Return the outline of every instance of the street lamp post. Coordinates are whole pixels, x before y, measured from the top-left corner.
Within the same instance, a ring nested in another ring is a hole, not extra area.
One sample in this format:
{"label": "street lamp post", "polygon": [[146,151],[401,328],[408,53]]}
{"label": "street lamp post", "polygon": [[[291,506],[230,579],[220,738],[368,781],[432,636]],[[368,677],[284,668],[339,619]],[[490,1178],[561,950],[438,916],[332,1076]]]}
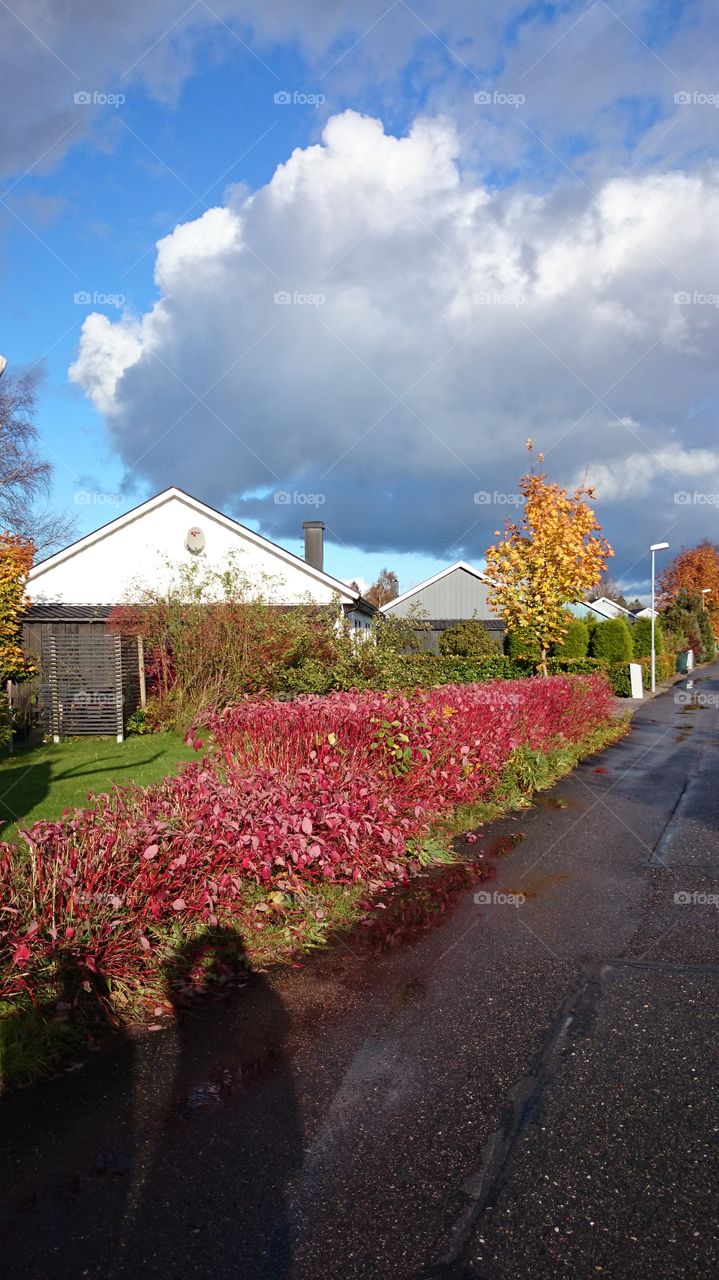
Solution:
{"label": "street lamp post", "polygon": [[656,663],[655,640],[655,554],[657,551],[667,549],[669,545],[666,541],[650,545],[651,559],[651,691],[655,693],[656,683]]}
{"label": "street lamp post", "polygon": [[711,593],[712,589],[710,588],[701,589],[702,601],[702,605],[704,610],[706,611],[706,600],[705,598],[707,594]]}

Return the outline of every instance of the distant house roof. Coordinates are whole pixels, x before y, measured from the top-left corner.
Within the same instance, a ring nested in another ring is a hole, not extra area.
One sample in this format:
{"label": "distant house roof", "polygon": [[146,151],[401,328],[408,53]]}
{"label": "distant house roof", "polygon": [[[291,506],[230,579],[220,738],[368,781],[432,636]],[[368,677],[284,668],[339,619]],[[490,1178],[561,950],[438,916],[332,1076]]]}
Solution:
{"label": "distant house roof", "polygon": [[450,574],[459,569],[463,570],[486,584],[493,585],[492,579],[468,563],[460,560],[451,564],[429,578],[411,588],[379,608],[381,613],[387,612],[433,585]]}
{"label": "distant house roof", "polygon": [[620,617],[624,617],[629,622],[633,622],[638,615],[604,596],[592,601],[578,600],[568,604],[567,608],[576,617],[586,616],[587,613],[591,613],[604,620]]}
{"label": "distant house roof", "polygon": [[607,616],[617,616],[617,612],[632,618],[636,615],[630,610],[608,597],[599,597],[588,603],[590,603],[600,611],[607,610]]}

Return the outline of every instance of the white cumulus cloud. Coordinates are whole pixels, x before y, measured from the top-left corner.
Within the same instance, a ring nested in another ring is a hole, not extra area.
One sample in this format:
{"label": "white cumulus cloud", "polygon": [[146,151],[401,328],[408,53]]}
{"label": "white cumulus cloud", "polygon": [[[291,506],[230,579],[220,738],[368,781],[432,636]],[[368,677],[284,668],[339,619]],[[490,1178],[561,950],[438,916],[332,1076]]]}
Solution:
{"label": "white cumulus cloud", "polygon": [[[515,188],[497,191],[477,179],[462,161],[457,127],[445,117],[417,119],[406,136],[394,137],[376,120],[350,110],[328,119],[320,143],[295,150],[262,189],[229,191],[226,204],[178,227],[157,245],[155,305],[142,317],[87,317],[71,375],[105,415],[112,440],[130,473],[158,487],[174,482],[221,506],[258,518],[267,533],[296,533],[296,512],[273,502],[273,488],[323,493],[323,518],[346,544],[480,555],[507,509],[474,503],[476,491],[515,491],[527,434],[543,446],[551,470],[567,482],[589,465],[611,506],[653,492],[647,522],[676,521],[676,475],[700,480],[714,464],[717,310],[705,298],[719,278],[719,173],[708,167],[698,172],[637,173],[608,180],[579,204],[555,191],[542,196]],[[608,529],[621,546],[624,524]]]}

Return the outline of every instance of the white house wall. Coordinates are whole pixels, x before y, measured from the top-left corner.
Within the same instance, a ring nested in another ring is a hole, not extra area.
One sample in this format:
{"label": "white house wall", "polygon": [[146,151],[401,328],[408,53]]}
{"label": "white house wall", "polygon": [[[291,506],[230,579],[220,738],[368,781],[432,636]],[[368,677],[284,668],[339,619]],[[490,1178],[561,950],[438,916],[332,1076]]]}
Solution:
{"label": "white house wall", "polygon": [[[232,552],[239,570],[268,597],[278,603],[297,604],[309,599],[317,603],[330,603],[334,593],[331,586],[313,578],[301,562],[289,563],[269,545],[257,546],[238,528],[229,527],[210,513],[202,513],[178,496],[170,496],[167,501],[149,510],[139,512],[138,516],[61,561],[43,568],[42,563],[33,570],[28,586],[28,594],[32,603],[55,602],[61,603],[114,604],[137,596],[137,589],[145,585],[157,590],[164,590],[173,578],[172,568],[197,561],[216,569],[226,568]],[[191,554],[184,545],[188,530],[197,527],[205,534],[205,549],[199,556]]]}

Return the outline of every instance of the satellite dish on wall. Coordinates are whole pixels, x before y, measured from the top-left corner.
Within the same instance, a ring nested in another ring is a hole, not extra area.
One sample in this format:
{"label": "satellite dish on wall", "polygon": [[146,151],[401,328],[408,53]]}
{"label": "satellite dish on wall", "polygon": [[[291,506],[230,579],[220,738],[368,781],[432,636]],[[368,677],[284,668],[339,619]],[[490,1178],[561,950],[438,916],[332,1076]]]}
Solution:
{"label": "satellite dish on wall", "polygon": [[194,526],[189,529],[185,541],[186,549],[193,554],[199,554],[205,549],[205,534],[198,526]]}

